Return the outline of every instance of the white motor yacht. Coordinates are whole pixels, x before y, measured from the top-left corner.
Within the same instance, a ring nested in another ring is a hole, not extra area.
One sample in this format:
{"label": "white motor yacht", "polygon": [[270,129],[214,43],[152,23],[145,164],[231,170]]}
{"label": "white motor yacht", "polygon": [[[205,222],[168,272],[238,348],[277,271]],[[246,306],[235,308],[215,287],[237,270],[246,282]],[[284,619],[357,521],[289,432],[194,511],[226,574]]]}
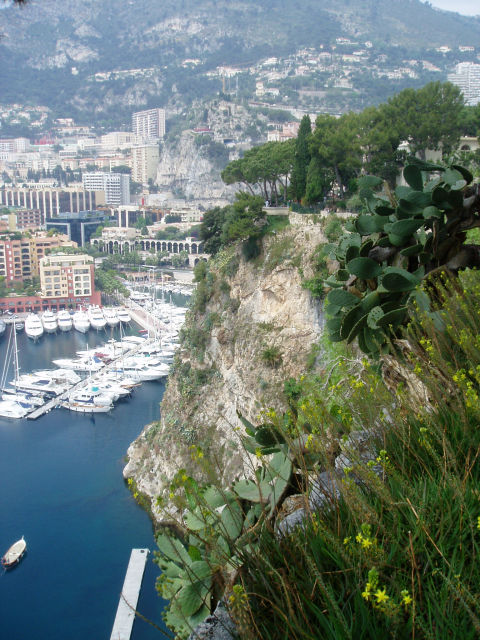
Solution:
{"label": "white motor yacht", "polygon": [[60,368],[56,369],[39,370],[34,372],[37,377],[46,378],[50,378],[53,382],[60,383],[66,383],[75,384],[79,382],[82,378],[76,373],[72,370],[67,368]]}
{"label": "white motor yacht", "polygon": [[124,308],[119,308],[117,312],[117,315],[121,323],[126,324],[130,323],[131,321],[131,317],[128,311]]}
{"label": "white motor yacht", "polygon": [[41,319],[43,328],[45,332],[50,333],[55,333],[58,327],[57,319],[54,313],[50,310],[46,310],[43,314]]}
{"label": "white motor yacht", "polygon": [[98,307],[90,307],[87,312],[90,323],[92,328],[98,331],[106,328],[107,321],[104,315],[102,310]]}
{"label": "white motor yacht", "polygon": [[87,315],[84,311],[79,310],[74,313],[73,318],[73,325],[76,330],[82,333],[86,333],[90,327],[90,322]]}
{"label": "white motor yacht", "polygon": [[62,331],[66,332],[71,330],[73,325],[72,318],[69,312],[65,310],[63,310],[58,313],[57,318],[58,327]]}
{"label": "white motor yacht", "polygon": [[73,358],[57,359],[52,362],[58,367],[80,372],[94,372],[99,370],[106,365],[98,358],[94,356],[89,357],[78,358],[74,359]]}
{"label": "white motor yacht", "polygon": [[93,413],[108,412],[113,408],[113,404],[107,405],[103,405],[95,404],[92,400],[83,402],[81,402],[74,400],[63,402],[61,406],[70,410],[83,413]]}
{"label": "white motor yacht", "polygon": [[107,323],[110,327],[117,327],[120,321],[119,318],[115,309],[109,308],[104,308],[103,313],[104,311],[104,316]]}
{"label": "white motor yacht", "polygon": [[40,338],[44,333],[44,329],[41,320],[36,314],[32,313],[27,316],[25,323],[25,332],[30,339],[36,340]]}
{"label": "white motor yacht", "polygon": [[43,394],[37,395],[33,394],[25,391],[25,392],[18,391],[5,389],[1,395],[1,399],[5,401],[13,401],[21,404],[21,406],[29,406],[32,408],[41,406],[46,403]]}
{"label": "white motor yacht", "polygon": [[158,380],[167,376],[169,372],[169,367],[166,365],[161,365],[154,366],[126,366],[116,371],[126,375],[139,382]]}
{"label": "white motor yacht", "polygon": [[137,386],[139,386],[140,382],[139,380],[135,380],[127,374],[125,374],[120,370],[114,370],[112,371],[107,371],[102,377],[102,381],[110,381],[119,386],[130,391]]}
{"label": "white motor yacht", "polygon": [[67,383],[57,383],[49,376],[44,377],[31,373],[20,375],[15,381],[10,381],[9,384],[14,386],[18,390],[37,392],[45,393],[51,396],[55,396],[59,395],[65,391],[71,386]]}
{"label": "white motor yacht", "polygon": [[69,397],[69,401],[84,403],[88,403],[92,402],[96,405],[111,405],[114,399],[114,394],[103,392],[98,386],[90,385],[89,387],[81,389],[72,393]]}
{"label": "white motor yacht", "polygon": [[2,417],[19,419],[24,417],[30,412],[31,408],[23,406],[18,402],[14,400],[0,400],[0,416]]}

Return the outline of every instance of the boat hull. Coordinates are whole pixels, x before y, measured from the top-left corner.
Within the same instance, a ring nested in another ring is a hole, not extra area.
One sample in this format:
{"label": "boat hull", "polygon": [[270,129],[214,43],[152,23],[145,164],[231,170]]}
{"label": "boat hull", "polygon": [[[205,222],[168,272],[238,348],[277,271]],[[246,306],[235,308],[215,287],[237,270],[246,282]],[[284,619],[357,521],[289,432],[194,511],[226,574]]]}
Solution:
{"label": "boat hull", "polygon": [[22,539],[17,541],[9,548],[2,558],[1,562],[3,567],[6,569],[12,568],[18,564],[24,556],[26,552],[26,543],[22,536]]}

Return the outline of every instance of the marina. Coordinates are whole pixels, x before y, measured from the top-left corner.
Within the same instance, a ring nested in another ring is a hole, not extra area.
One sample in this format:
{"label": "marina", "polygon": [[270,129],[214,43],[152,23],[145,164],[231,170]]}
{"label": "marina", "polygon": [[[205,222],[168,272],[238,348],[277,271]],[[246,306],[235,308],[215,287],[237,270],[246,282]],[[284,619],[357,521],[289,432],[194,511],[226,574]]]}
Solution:
{"label": "marina", "polygon": [[[98,413],[111,411],[115,402],[127,396],[137,384],[167,377],[178,341],[178,332],[184,320],[185,308],[166,302],[164,290],[159,300],[155,287],[152,296],[142,293],[138,302],[128,301],[129,307],[91,307],[71,313],[61,312],[57,315],[49,311],[40,315],[29,313],[25,321],[25,334],[35,342],[45,335],[55,335],[67,332],[66,320],[70,320],[70,326],[80,333],[87,335],[95,329],[98,335],[104,335],[120,327],[120,340],[111,339],[92,350],[77,350],[77,357],[58,359],[51,361],[58,368],[19,374],[20,369],[17,345],[17,323],[22,323],[22,318],[15,316],[8,319],[11,326],[6,358],[0,386],[4,393],[0,402],[0,416],[11,419],[27,418],[34,421],[59,406],[76,412]],[[129,325],[133,319],[147,334],[139,337],[123,336],[123,328]],[[7,380],[9,363],[13,365],[13,379]]]}
{"label": "marina", "polygon": [[[0,479],[2,486],[14,487],[15,491],[1,493],[2,527],[0,545],[3,553],[24,534],[28,544],[28,553],[20,564],[0,579],[0,597],[2,601],[2,634],[10,638],[35,638],[39,640],[78,640],[110,637],[119,601],[120,589],[125,577],[126,562],[133,548],[152,548],[153,529],[149,516],[136,502],[123,481],[122,472],[128,447],[147,424],[160,418],[159,408],[165,385],[165,377],[158,380],[136,383],[126,401],[119,401],[109,412],[84,414],[49,405],[39,420],[0,418],[0,445],[2,452]],[[148,341],[139,336],[139,327],[132,318],[130,325],[99,331],[90,329],[86,334],[71,330],[44,335],[35,342],[22,331],[17,334],[21,376],[35,372],[45,375],[54,360],[71,360],[96,351],[104,351],[112,339],[119,343],[130,337],[134,349],[144,350]],[[149,555],[137,606],[141,614],[166,631],[161,616],[162,602],[154,587],[159,571]],[[131,640],[153,640],[159,637],[158,630],[137,617],[132,629]],[[0,340],[0,359],[4,360],[11,328],[7,322],[6,335]],[[173,294],[173,304],[185,306],[187,297]],[[55,563],[48,551],[55,548]],[[29,616],[22,614],[27,607]]]}

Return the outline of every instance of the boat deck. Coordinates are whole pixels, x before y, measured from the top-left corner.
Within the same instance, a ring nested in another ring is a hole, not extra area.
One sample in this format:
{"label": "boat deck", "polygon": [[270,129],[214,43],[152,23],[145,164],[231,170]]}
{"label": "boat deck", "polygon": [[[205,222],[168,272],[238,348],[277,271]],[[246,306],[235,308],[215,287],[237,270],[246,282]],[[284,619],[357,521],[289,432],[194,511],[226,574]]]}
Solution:
{"label": "boat deck", "polygon": [[109,640],[130,640],[135,616],[135,612],[137,605],[148,555],[150,551],[145,549],[132,549],[130,558],[124,582],[111,635]]}

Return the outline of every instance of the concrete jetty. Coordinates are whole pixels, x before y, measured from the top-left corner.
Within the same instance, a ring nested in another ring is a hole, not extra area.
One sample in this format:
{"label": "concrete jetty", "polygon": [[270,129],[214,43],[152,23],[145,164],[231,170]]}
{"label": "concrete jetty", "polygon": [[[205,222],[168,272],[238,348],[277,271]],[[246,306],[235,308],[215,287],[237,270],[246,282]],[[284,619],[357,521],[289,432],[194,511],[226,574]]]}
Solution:
{"label": "concrete jetty", "polygon": [[110,640],[130,640],[137,605],[146,564],[149,552],[149,549],[132,549],[130,558],[119,602]]}

